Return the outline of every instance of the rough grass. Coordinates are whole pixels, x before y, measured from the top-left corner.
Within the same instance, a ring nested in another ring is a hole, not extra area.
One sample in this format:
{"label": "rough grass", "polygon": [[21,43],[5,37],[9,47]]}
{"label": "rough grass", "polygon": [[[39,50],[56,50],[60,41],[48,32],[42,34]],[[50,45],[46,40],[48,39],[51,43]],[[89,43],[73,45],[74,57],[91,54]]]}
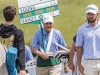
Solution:
{"label": "rough grass", "polygon": [[[56,17],[55,18],[54,28],[55,28],[61,31],[64,38],[66,42],[68,47],[72,46],[71,45],[72,39],[75,34],[76,34],[77,30],[78,27],[86,21],[85,11],[88,4],[96,4],[99,8],[100,10],[100,1],[98,0],[58,0],[59,5],[59,9],[60,15]],[[21,25],[19,21],[19,17],[18,10],[17,11],[17,16],[15,22],[14,22],[16,26],[24,31],[25,42],[26,44],[30,44],[32,40],[34,32],[38,29],[38,25],[31,25],[27,24],[25,25]],[[2,15],[2,10],[5,6],[10,5],[12,5],[16,7],[17,9],[18,7],[17,0],[1,0],[0,5],[0,23],[3,23],[4,21],[4,19]]]}

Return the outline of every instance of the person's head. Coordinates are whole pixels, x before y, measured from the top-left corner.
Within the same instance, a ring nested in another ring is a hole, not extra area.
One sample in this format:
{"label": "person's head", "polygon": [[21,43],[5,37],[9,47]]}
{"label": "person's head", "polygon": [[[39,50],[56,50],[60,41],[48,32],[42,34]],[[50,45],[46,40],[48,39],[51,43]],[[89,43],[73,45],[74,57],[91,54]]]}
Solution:
{"label": "person's head", "polygon": [[8,6],[4,8],[3,11],[3,15],[5,19],[5,21],[13,21],[14,17],[15,19],[16,13],[16,8],[12,6]]}
{"label": "person's head", "polygon": [[92,4],[90,5],[88,5],[86,10],[87,20],[89,23],[94,23],[97,19],[98,13],[99,15],[98,7],[96,5]]}
{"label": "person's head", "polygon": [[52,16],[50,15],[45,15],[43,18],[43,25],[46,32],[49,33],[53,27],[54,20]]}

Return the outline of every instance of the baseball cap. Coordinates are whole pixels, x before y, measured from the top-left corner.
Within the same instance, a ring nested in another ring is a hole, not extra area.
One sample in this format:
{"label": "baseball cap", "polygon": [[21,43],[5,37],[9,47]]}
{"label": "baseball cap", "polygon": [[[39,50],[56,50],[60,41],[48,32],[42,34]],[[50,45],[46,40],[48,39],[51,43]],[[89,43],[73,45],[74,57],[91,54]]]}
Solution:
{"label": "baseball cap", "polygon": [[90,12],[94,14],[98,13],[98,7],[96,5],[92,4],[90,6],[89,4],[86,10],[86,15],[89,11]]}
{"label": "baseball cap", "polygon": [[43,23],[45,23],[49,22],[54,23],[54,20],[52,16],[50,15],[45,15],[43,18]]}

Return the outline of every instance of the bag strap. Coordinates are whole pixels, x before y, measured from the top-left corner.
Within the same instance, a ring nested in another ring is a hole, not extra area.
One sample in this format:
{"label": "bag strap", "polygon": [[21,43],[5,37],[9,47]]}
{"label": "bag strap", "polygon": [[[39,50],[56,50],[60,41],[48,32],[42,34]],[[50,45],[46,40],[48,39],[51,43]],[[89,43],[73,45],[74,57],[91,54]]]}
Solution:
{"label": "bag strap", "polygon": [[6,53],[7,51],[4,45],[2,43],[2,45],[4,49]]}
{"label": "bag strap", "polygon": [[[49,40],[48,40],[47,48],[46,49],[44,48],[45,50],[43,50],[41,46],[39,46],[41,52],[45,52],[48,53],[50,49],[50,46],[51,46],[51,41],[53,36],[53,27],[50,33]],[[45,45],[45,43],[43,43]],[[43,41],[44,39],[42,40]],[[42,37],[43,38],[43,36]],[[44,47],[45,47],[45,46]]]}
{"label": "bag strap", "polygon": [[44,38],[43,27],[41,25],[41,31],[42,39],[43,49],[45,53],[46,51],[46,46],[44,42]]}
{"label": "bag strap", "polygon": [[53,27],[52,30],[51,30],[48,42],[46,50],[46,52],[49,52],[50,50],[51,43],[53,35]]}

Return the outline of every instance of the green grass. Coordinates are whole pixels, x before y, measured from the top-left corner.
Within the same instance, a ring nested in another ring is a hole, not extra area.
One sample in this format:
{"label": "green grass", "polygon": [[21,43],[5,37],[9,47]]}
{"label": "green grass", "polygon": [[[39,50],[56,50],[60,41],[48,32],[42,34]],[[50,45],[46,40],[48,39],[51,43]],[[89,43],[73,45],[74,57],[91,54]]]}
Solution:
{"label": "green grass", "polygon": [[[86,20],[85,12],[87,5],[92,4],[96,4],[99,8],[100,10],[100,1],[98,0],[58,0],[59,5],[59,9],[60,15],[54,18],[55,19],[54,28],[55,28],[61,31],[64,38],[66,42],[68,47],[72,46],[71,45],[72,39],[75,34],[76,34],[77,30],[78,27],[83,24]],[[28,24],[24,25],[21,25],[19,21],[19,17],[18,10],[17,11],[17,16],[15,22],[14,22],[17,27],[18,25],[18,28],[22,29],[24,33],[25,41],[26,44],[30,44],[32,40],[34,32],[38,29],[38,25],[32,25]],[[2,15],[2,10],[5,6],[10,5],[12,5],[16,7],[17,9],[18,7],[17,0],[1,0],[0,5],[0,23],[3,23],[4,21],[4,19]]]}

